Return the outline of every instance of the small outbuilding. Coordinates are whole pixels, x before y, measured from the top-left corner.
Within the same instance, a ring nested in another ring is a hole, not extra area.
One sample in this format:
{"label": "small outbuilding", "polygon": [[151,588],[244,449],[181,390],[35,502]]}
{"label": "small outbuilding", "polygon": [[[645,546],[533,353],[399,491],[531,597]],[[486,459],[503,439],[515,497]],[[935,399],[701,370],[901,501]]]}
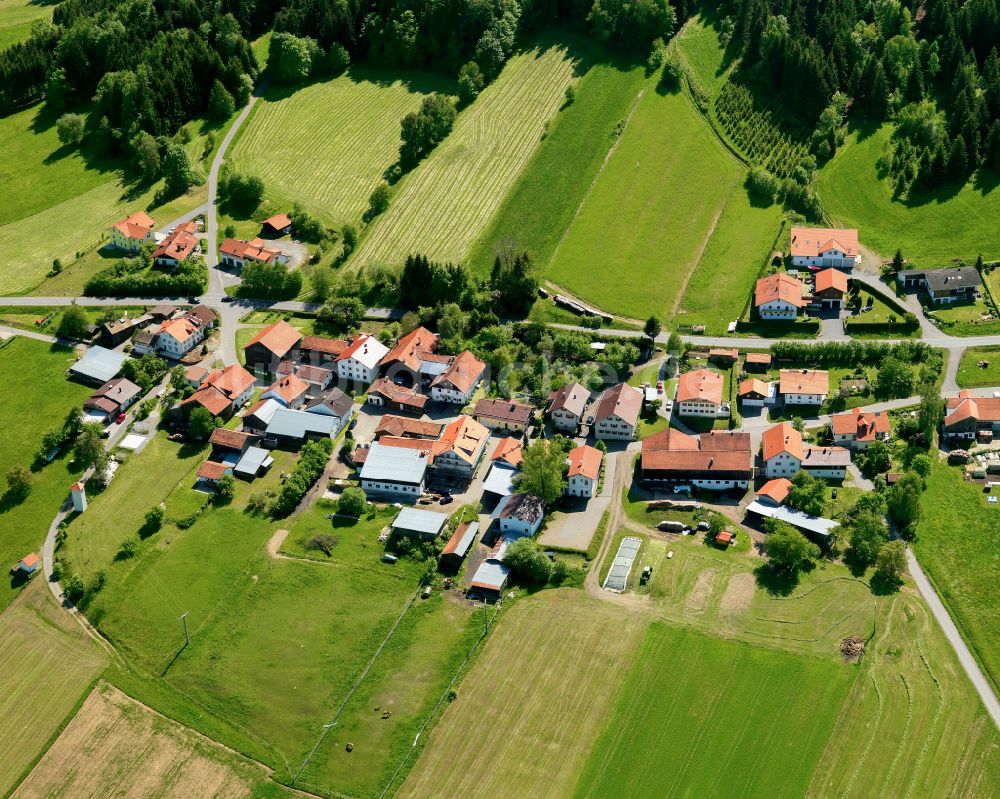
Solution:
{"label": "small outbuilding", "polygon": [[479,525],[477,521],[459,523],[454,533],[444,547],[439,558],[442,567],[457,570],[472,545],[479,530]]}
{"label": "small outbuilding", "polygon": [[447,515],[431,511],[408,507],[403,507],[391,525],[393,532],[413,538],[425,540],[433,540],[440,534],[448,520]]}
{"label": "small outbuilding", "polygon": [[24,577],[30,577],[40,569],[41,563],[39,556],[35,553],[30,553],[17,563],[11,571],[15,574]]}
{"label": "small outbuilding", "polygon": [[128,356],[124,354],[98,346],[93,346],[88,349],[84,356],[69,368],[70,374],[84,382],[100,386],[110,381],[119,374]]}

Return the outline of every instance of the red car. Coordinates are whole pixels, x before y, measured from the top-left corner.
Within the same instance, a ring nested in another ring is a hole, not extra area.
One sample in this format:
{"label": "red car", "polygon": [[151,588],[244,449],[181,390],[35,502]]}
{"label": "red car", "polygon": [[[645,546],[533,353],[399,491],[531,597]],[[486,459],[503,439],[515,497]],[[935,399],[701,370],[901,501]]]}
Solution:
{"label": "red car", "polygon": [[117,424],[120,424],[125,421],[126,415],[125,413],[120,413],[117,418],[116,421]]}

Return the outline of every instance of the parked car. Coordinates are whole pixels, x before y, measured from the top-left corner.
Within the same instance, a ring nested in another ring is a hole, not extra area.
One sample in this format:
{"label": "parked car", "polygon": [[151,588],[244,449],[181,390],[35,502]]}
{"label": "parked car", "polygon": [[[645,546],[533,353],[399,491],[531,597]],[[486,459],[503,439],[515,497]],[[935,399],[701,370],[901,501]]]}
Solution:
{"label": "parked car", "polygon": [[449,494],[445,494],[440,498],[439,503],[442,505],[450,504],[453,500],[453,497]]}
{"label": "parked car", "polygon": [[116,420],[116,424],[120,424],[124,422],[127,415],[123,412],[118,415],[118,416]]}
{"label": "parked car", "polygon": [[662,380],[658,380],[656,384],[657,392],[659,393],[663,393],[664,391],[664,383]]}
{"label": "parked car", "polygon": [[194,296],[187,297],[187,301],[192,304],[197,304],[200,302],[199,298]]}

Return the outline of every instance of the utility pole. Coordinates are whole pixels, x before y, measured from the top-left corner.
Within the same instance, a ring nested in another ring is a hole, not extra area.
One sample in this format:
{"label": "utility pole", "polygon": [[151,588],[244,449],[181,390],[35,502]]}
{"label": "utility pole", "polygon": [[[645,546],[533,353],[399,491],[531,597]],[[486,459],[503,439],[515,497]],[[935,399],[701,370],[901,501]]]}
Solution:
{"label": "utility pole", "polygon": [[484,612],[485,634],[483,635],[488,635],[489,631],[489,617],[487,604],[485,595],[483,599],[484,607]]}
{"label": "utility pole", "polygon": [[183,624],[185,639],[185,646],[189,645],[189,636],[186,621],[186,617],[188,616],[188,612],[185,612],[180,618]]}

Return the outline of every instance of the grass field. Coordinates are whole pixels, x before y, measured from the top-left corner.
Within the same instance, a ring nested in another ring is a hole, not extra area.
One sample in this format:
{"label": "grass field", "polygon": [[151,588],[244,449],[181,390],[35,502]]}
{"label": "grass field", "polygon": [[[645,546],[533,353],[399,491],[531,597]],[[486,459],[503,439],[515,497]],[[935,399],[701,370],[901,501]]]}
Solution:
{"label": "grass field", "polygon": [[207,799],[233,799],[295,796],[293,792],[271,783],[263,769],[184,727],[157,714],[103,681],[96,686],[75,717],[13,795],[19,799],[64,796],[92,799],[113,795],[122,799],[162,799],[198,796]]}
{"label": "grass field", "polygon": [[589,64],[585,59],[576,70],[583,75],[575,82],[575,100],[555,118],[537,151],[498,212],[493,222],[476,243],[470,256],[470,267],[479,274],[487,274],[492,266],[498,245],[513,243],[517,251],[526,251],[537,265],[547,264],[588,188],[600,169],[614,141],[613,135],[616,124],[626,118],[645,82],[644,69],[626,68],[610,63]]}
{"label": "grass field", "polygon": [[[966,349],[961,359],[957,376],[958,385],[962,388],[972,388],[986,386],[1000,386],[1000,347],[974,347]],[[984,361],[989,364],[985,369],[978,366],[979,361]]]}
{"label": "grass field", "polygon": [[725,153],[683,94],[660,94],[649,84],[615,150],[584,202],[545,273],[546,278],[609,311],[642,319],[651,314],[669,317],[741,172],[736,162]]}
{"label": "grass field", "polygon": [[678,328],[704,324],[706,335],[720,335],[725,333],[729,322],[738,320],[750,299],[754,284],[781,228],[782,209],[776,205],[765,208],[754,206],[743,188],[737,185],[733,190],[711,238],[691,277],[678,309],[675,322]]}
{"label": "grass field", "polygon": [[[0,347],[0,366],[5,376],[4,389],[0,396],[0,411],[6,418],[19,421],[5,429],[0,455],[0,475],[15,465],[29,467],[45,433],[60,426],[71,407],[80,405],[93,389],[66,380],[66,369],[74,362],[73,351],[16,336],[6,346]],[[65,453],[34,474],[31,492],[23,502],[16,503],[0,498],[0,563],[5,574],[0,595],[0,610],[12,601],[21,584],[6,574],[8,568],[27,554],[39,548],[58,509],[77,473],[69,468],[69,453]]]}
{"label": "grass field", "polygon": [[996,533],[1000,528],[1000,509],[983,504],[981,486],[963,482],[960,470],[937,463],[927,481],[927,488],[921,500],[922,515],[914,550],[968,644],[979,660],[987,677],[995,688],[1000,688],[1000,622],[995,605],[995,587],[1000,579],[1000,553],[996,546]]}
{"label": "grass field", "polygon": [[56,603],[41,579],[36,579],[0,617],[0,683],[4,686],[3,699],[0,703],[0,738],[4,743],[0,748],[0,794],[6,796],[21,776],[44,751],[45,746],[83,696],[104,665],[104,653]]}
{"label": "grass field", "polygon": [[291,92],[277,88],[270,89],[258,104],[246,128],[242,130],[231,158],[235,166],[261,176],[267,185],[269,196],[283,205],[299,201],[334,224],[359,223],[372,191],[382,181],[384,172],[398,160],[400,119],[420,106],[422,98],[435,91],[454,92],[452,82],[424,74],[389,72],[363,67],[352,67],[345,75]]}
{"label": "grass field", "polygon": [[58,0],[0,0],[0,51],[5,49],[28,38],[32,24],[37,20],[43,18],[51,19],[52,8]]}
{"label": "grass field", "polygon": [[1000,258],[993,232],[1000,210],[1000,195],[995,178],[977,176],[961,189],[942,193],[932,199],[913,205],[893,200],[888,179],[880,179],[876,164],[890,138],[893,127],[886,125],[874,131],[853,131],[833,159],[821,170],[817,179],[817,193],[825,210],[840,224],[860,227],[862,243],[884,257],[891,257],[898,246],[913,266],[926,267],[944,266],[953,259],[963,259],[972,264],[980,252],[987,258]]}
{"label": "grass field", "polygon": [[813,797],[832,796],[861,799],[874,796],[892,797],[988,797],[1000,794],[1000,738],[941,631],[913,590],[908,588],[899,595],[879,600],[878,633],[859,665],[859,674],[842,706],[833,733],[826,746],[807,795]]}
{"label": "grass field", "polygon": [[615,707],[572,795],[580,798],[606,796],[803,796],[854,676],[852,669],[831,659],[805,658],[714,638],[662,624],[651,625],[630,669]]}
{"label": "grass field", "polygon": [[625,674],[625,667],[640,642],[646,623],[640,615],[624,615],[619,609],[588,599],[573,589],[560,589],[522,600],[508,611],[431,736],[422,755],[398,797],[473,796],[563,797],[569,795],[589,750],[598,735]]}
{"label": "grass field", "polygon": [[557,113],[575,69],[571,50],[561,43],[547,43],[511,57],[496,80],[485,89],[475,102],[460,114],[450,135],[418,166],[401,180],[387,211],[372,223],[351,263],[359,267],[376,261],[399,265],[408,254],[420,252],[437,261],[462,261],[488,224],[534,154],[550,119]]}

